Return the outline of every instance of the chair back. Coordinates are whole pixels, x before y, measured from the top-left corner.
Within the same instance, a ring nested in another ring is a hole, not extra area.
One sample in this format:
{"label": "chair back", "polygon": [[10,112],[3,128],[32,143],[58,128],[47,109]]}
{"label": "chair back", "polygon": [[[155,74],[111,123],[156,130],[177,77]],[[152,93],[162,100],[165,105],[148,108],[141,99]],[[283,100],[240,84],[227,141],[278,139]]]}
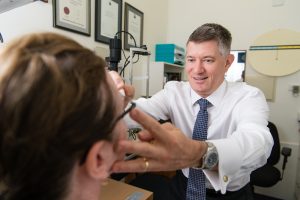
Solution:
{"label": "chair back", "polygon": [[[283,148],[285,153],[286,154],[280,153],[280,145],[278,132],[276,126],[271,122],[269,122],[268,125],[269,128],[273,138],[274,144],[272,148],[271,153],[265,165],[253,171],[250,176],[250,184],[253,186],[267,187],[271,187],[275,185],[277,182],[282,180],[285,166],[287,161],[287,157],[291,155],[291,149],[286,147]],[[282,172],[275,166],[279,161],[281,154],[284,155],[283,165],[282,168]]]}
{"label": "chair back", "polygon": [[267,164],[272,165],[274,165],[278,163],[280,158],[280,145],[278,132],[277,128],[274,123],[270,122],[268,122],[268,127],[272,136],[274,141],[274,145],[273,145],[271,153],[268,159],[267,160]]}

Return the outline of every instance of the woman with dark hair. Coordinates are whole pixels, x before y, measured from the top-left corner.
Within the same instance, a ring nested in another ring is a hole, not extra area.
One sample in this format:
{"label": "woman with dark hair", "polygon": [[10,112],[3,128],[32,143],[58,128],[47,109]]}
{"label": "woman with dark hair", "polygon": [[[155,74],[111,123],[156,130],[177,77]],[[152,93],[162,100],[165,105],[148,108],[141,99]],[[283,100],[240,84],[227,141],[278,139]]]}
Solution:
{"label": "woman with dark hair", "polygon": [[126,127],[123,121],[125,103],[105,69],[105,62],[91,51],[70,39],[54,33],[39,33],[24,36],[9,43],[0,53],[0,169],[0,180],[4,188],[1,192],[2,199],[13,200],[43,200],[74,199],[78,200],[85,199],[99,199],[100,186],[110,174],[111,168],[113,163],[124,156],[117,151],[117,142],[125,138]]}

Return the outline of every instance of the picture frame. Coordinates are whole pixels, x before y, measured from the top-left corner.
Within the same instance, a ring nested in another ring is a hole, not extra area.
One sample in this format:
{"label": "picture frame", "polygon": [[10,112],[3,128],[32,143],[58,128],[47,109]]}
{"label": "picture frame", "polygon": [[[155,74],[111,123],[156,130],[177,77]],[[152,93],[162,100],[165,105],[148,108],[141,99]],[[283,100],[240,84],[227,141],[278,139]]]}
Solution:
{"label": "picture frame", "polygon": [[[125,3],[125,16],[124,25],[125,25],[124,29],[126,34],[125,33],[124,40],[124,49],[129,50],[130,47],[138,47],[142,46],[143,42],[143,27],[144,13],[127,3]],[[132,37],[133,35],[134,39]]]}
{"label": "picture frame", "polygon": [[109,44],[110,39],[114,37],[116,33],[119,33],[122,29],[122,0],[96,0],[95,3],[95,41],[101,42],[104,43]]}
{"label": "picture frame", "polygon": [[83,35],[90,36],[91,32],[91,0],[80,0],[75,2],[71,0],[53,0],[53,23],[54,27],[81,34]]}

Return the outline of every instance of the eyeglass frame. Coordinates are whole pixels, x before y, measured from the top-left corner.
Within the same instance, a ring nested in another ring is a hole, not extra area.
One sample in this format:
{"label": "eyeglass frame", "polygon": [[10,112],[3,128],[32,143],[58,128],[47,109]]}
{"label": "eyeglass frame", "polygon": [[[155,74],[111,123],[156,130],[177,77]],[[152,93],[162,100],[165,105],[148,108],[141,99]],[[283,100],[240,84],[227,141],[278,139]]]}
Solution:
{"label": "eyeglass frame", "polygon": [[136,103],[132,101],[131,101],[127,104],[132,104],[130,106],[126,108],[122,114],[118,117],[116,118],[115,123],[116,123],[120,120],[126,116],[124,115],[126,115],[132,110],[136,107]]}
{"label": "eyeglass frame", "polygon": [[[127,104],[132,104],[128,107],[127,105],[127,107],[120,116],[117,117],[113,124],[113,127],[116,126],[117,122],[123,118],[132,110],[136,107],[136,103],[132,101],[131,101]],[[79,165],[81,165],[85,162],[86,158],[87,155],[90,149],[90,146],[85,152],[82,157],[79,163]]]}

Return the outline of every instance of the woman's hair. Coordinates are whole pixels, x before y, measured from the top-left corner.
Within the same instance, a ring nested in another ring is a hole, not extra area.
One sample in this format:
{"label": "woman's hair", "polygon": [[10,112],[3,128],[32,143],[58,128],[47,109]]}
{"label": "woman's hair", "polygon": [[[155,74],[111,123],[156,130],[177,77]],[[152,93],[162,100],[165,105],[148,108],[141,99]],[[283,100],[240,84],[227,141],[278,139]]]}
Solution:
{"label": "woman's hair", "polygon": [[200,43],[203,42],[213,40],[217,41],[218,43],[220,53],[224,56],[228,55],[230,52],[232,39],[231,34],[226,28],[218,24],[212,23],[206,23],[196,29],[190,36],[187,42],[187,43],[192,42]]}
{"label": "woman's hair", "polygon": [[76,42],[61,35],[50,33],[39,33],[24,36],[10,43],[0,54],[0,179],[7,189],[5,199],[17,200],[28,199],[32,200],[37,199],[62,199],[66,194],[69,186],[70,176],[73,168],[96,141],[113,139],[112,132],[116,115],[116,102],[113,98],[112,88],[107,80],[104,60],[97,56],[91,51]]}

